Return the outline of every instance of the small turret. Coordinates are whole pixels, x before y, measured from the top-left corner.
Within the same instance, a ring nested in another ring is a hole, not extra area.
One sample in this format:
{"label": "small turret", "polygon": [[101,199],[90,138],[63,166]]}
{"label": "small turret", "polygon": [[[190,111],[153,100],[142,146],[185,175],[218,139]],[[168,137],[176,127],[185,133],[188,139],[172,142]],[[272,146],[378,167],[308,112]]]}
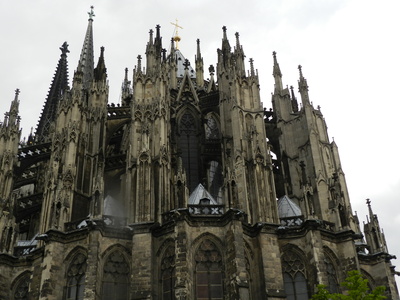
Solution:
{"label": "small turret", "polygon": [[99,58],[98,63],[95,69],[94,70],[94,77],[95,81],[105,81],[107,78],[107,68],[105,67],[104,54],[104,47],[101,47],[101,53]]}
{"label": "small turret", "polygon": [[307,81],[304,77],[302,71],[302,67],[300,64],[298,67],[300,77],[298,83],[299,91],[301,95],[301,99],[302,101],[303,107],[310,104],[309,99],[308,90],[308,86]]}
{"label": "small turret", "polygon": [[[128,68],[125,68],[125,75],[124,80],[122,84],[121,93],[121,105],[124,106],[129,106],[130,103],[132,99],[132,94],[131,81],[128,80]],[[140,68],[141,66],[139,65],[139,61],[138,64]]]}
{"label": "small turret", "polygon": [[174,38],[171,38],[171,48],[169,57],[170,75],[170,84],[172,89],[176,89],[177,87],[177,75],[176,77],[177,71],[177,65],[176,56],[175,43]]}
{"label": "small turret", "polygon": [[299,111],[297,98],[295,97],[294,90],[293,86],[290,86],[291,96],[292,109],[295,113]]}
{"label": "small turret", "polygon": [[4,125],[8,126],[10,128],[19,128],[20,118],[18,114],[19,112],[19,95],[20,91],[21,90],[17,89],[15,91],[15,95],[14,99],[11,103],[9,112],[5,114]]}
{"label": "small turret", "polygon": [[200,41],[201,40],[197,39],[197,55],[195,56],[195,60],[196,78],[196,82],[198,87],[203,87],[204,85],[204,66],[203,59],[201,55],[200,46]]}
{"label": "small turret", "polygon": [[275,93],[282,91],[283,87],[282,82],[282,74],[276,57],[276,53],[274,50],[273,55],[273,64],[274,62],[273,69],[273,76],[275,80]]}
{"label": "small turret", "polygon": [[236,71],[239,73],[236,73],[240,76],[244,76],[246,75],[244,61],[245,56],[244,53],[243,48],[240,44],[239,37],[239,33],[237,32],[235,33],[236,41],[236,45],[234,49],[234,53],[236,65]]}
{"label": "small turret", "polygon": [[225,26],[222,27],[223,32],[222,47],[222,51],[224,51],[224,53],[231,52],[231,49],[228,38],[227,37],[227,27]]}
{"label": "small turret", "polygon": [[380,227],[377,215],[373,213],[370,199],[367,199],[366,202],[368,206],[369,214],[367,217],[367,223],[364,224],[364,232],[366,240],[370,254],[382,252],[388,253],[385,237]]}
{"label": "small turret", "polygon": [[[20,90],[16,88],[14,100],[11,103],[9,112],[5,113],[4,122],[0,124],[0,168],[3,172],[0,172],[0,186],[2,187],[0,190],[0,221],[1,221],[2,212],[6,210],[8,211],[12,209],[11,200],[11,195],[14,179],[12,175],[17,162],[18,145],[21,135],[19,109],[19,96]],[[0,230],[3,229],[0,222]]]}
{"label": "small turret", "polygon": [[160,25],[156,25],[156,35],[153,42],[153,35],[154,31],[152,30],[149,31],[149,41],[146,47],[146,63],[147,61],[146,70],[146,74],[149,75],[156,71],[160,69],[161,61],[162,45],[160,33]]}

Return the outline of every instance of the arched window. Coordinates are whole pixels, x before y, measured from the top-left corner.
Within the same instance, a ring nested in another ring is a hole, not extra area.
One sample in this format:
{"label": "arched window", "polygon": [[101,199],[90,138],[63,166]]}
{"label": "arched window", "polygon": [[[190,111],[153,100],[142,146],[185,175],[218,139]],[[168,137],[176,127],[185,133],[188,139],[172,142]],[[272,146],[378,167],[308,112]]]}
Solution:
{"label": "arched window", "polygon": [[213,197],[219,204],[222,203],[222,187],[223,183],[222,168],[221,164],[216,161],[212,160],[214,161],[210,161],[207,172],[208,188],[208,190]]}
{"label": "arched window", "polygon": [[67,273],[66,300],[81,300],[84,298],[85,280],[85,276],[87,265],[86,261],[87,259],[85,255],[80,253],[74,257],[69,266]]}
{"label": "arched window", "polygon": [[223,299],[223,272],[222,257],[220,252],[214,243],[206,238],[200,245],[195,255],[195,262],[196,264],[195,269],[196,273],[195,277],[196,283],[196,300],[216,300]]}
{"label": "arched window", "polygon": [[304,263],[298,254],[291,251],[289,252],[285,252],[282,257],[282,263],[284,284],[287,300],[305,300],[309,299],[307,286],[306,275],[306,271]]}
{"label": "arched window", "polygon": [[30,278],[30,273],[27,273],[18,279],[13,290],[13,295],[12,299],[15,300],[28,300],[29,298],[29,287],[31,279]]}
{"label": "arched window", "polygon": [[107,257],[104,266],[103,270],[102,289],[102,300],[124,300],[129,299],[129,281],[130,269],[128,264],[123,254],[119,251],[114,251]]}
{"label": "arched window", "polygon": [[194,190],[200,182],[199,167],[199,149],[198,132],[195,119],[193,115],[189,112],[185,112],[183,116],[181,117],[179,125],[179,136],[180,134],[179,143],[183,165],[185,168],[189,186],[190,192]]}
{"label": "arched window", "polygon": [[332,293],[339,293],[339,285],[338,283],[336,271],[331,259],[330,258],[326,256],[324,261],[325,263],[328,280],[328,290]]}
{"label": "arched window", "polygon": [[253,296],[253,293],[252,289],[253,281],[251,270],[250,262],[247,255],[245,255],[246,272],[246,276],[248,283],[248,294],[250,295],[250,299],[252,298],[251,296]]}
{"label": "arched window", "polygon": [[174,270],[175,272],[175,249],[173,246],[169,246],[166,251],[162,260],[161,267],[162,294],[162,299],[165,300],[170,300],[174,299],[174,295],[175,277]]}

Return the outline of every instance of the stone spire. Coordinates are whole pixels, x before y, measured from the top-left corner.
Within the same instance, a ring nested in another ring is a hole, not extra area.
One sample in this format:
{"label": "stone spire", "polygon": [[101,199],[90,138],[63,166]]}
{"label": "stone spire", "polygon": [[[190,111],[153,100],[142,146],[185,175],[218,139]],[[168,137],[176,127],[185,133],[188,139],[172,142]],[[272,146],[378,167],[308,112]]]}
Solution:
{"label": "stone spire", "polygon": [[16,88],[14,100],[11,103],[9,114],[9,125],[18,124],[20,120],[19,113],[19,96],[20,90]]}
{"label": "stone spire", "polygon": [[78,65],[77,71],[82,73],[82,77],[83,83],[84,88],[88,88],[93,78],[94,74],[94,62],[93,39],[93,18],[95,15],[93,10],[94,6],[91,6],[91,11],[87,13],[89,16],[87,29]]}
{"label": "stone spire", "polygon": [[104,56],[104,47],[101,47],[101,53],[99,58],[98,63],[95,70],[94,71],[94,77],[96,81],[105,81],[107,77],[107,69],[105,65]]}
{"label": "stone spire", "polygon": [[148,75],[153,74],[160,69],[161,62],[162,46],[162,39],[160,35],[160,25],[156,25],[156,35],[154,39],[153,38],[154,31],[150,29],[149,36],[149,41],[146,47],[146,74]]}
{"label": "stone spire", "polygon": [[282,84],[282,75],[278,62],[277,63],[276,53],[277,52],[273,51],[273,64],[274,62],[273,69],[273,76],[275,80],[275,91],[281,91],[283,87]]}
{"label": "stone spire", "polygon": [[234,52],[236,64],[236,69],[238,73],[239,76],[245,76],[246,73],[245,68],[244,60],[245,56],[244,52],[239,40],[239,33],[237,32],[235,33],[236,41],[236,45],[234,48]]}
{"label": "stone spire", "polygon": [[195,57],[195,61],[196,77],[196,82],[198,87],[203,87],[204,85],[204,65],[203,60],[200,49],[200,41],[201,40],[197,39],[197,53]]}
{"label": "stone spire", "polygon": [[62,53],[57,66],[46,100],[43,108],[42,113],[37,126],[35,136],[36,141],[40,143],[45,142],[49,139],[50,129],[51,124],[55,119],[58,105],[61,98],[64,93],[69,90],[68,77],[68,72],[67,53],[69,53],[68,46],[67,42],[64,42],[60,49]]}
{"label": "stone spire", "polygon": [[223,31],[222,47],[222,51],[225,53],[230,52],[231,50],[230,44],[228,39],[227,36],[227,27],[225,26],[222,27]]}
{"label": "stone spire", "polygon": [[364,226],[364,232],[368,247],[369,252],[372,254],[380,252],[388,252],[386,243],[384,235],[380,227],[377,215],[373,213],[370,199],[366,200],[369,212],[369,216],[367,216],[367,222]]}
{"label": "stone spire", "polygon": [[298,83],[299,91],[301,95],[301,98],[303,106],[304,107],[311,102],[309,102],[308,90],[308,86],[307,81],[304,77],[302,71],[302,67],[300,64],[298,67],[300,77]]}

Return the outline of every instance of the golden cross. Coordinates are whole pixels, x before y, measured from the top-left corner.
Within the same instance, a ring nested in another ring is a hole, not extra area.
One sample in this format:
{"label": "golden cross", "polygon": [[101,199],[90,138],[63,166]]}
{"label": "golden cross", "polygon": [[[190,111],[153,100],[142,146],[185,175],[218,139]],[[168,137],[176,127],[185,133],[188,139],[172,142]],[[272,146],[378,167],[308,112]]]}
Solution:
{"label": "golden cross", "polygon": [[178,34],[178,28],[184,29],[183,28],[183,27],[179,25],[178,26],[178,21],[176,18],[175,22],[176,21],[175,23],[171,22],[170,23],[175,26],[175,31],[174,29],[175,35],[173,38],[173,41],[174,39],[176,45],[176,49],[178,49],[178,44],[181,39]]}

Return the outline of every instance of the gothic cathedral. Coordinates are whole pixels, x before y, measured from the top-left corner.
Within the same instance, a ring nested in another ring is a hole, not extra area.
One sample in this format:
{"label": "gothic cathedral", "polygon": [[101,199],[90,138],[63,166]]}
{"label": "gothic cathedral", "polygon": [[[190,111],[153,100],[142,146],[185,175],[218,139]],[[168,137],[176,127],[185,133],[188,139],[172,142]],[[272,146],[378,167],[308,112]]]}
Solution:
{"label": "gothic cathedral", "polygon": [[[320,110],[314,108],[309,98],[307,82],[299,66],[298,93],[282,85],[282,76],[275,52],[272,58],[275,83],[271,110],[264,109],[260,99],[258,75],[250,59],[250,70],[245,70],[244,52],[237,32],[233,48],[228,39],[227,29],[223,27],[221,48],[217,50],[217,64],[205,70],[199,39],[194,64],[190,63],[177,47],[177,35],[164,50],[159,26],[150,31],[144,59],[139,55],[132,76],[126,68],[120,104],[110,103],[104,47],[96,64],[93,53],[93,13],[91,11],[79,61],[70,86],[68,75],[68,43],[61,45],[61,55],[35,132],[21,142],[18,89],[0,128],[0,300],[38,299],[42,300],[213,299],[308,299],[315,293],[317,284],[325,284],[331,292],[342,292],[340,284],[349,270],[359,270],[372,287],[384,284],[388,299],[399,299],[394,276],[396,272],[377,218],[368,200],[369,218],[361,232],[358,218],[353,214],[337,145],[329,140],[326,123]],[[205,79],[204,72],[209,71],[209,79]]]}

